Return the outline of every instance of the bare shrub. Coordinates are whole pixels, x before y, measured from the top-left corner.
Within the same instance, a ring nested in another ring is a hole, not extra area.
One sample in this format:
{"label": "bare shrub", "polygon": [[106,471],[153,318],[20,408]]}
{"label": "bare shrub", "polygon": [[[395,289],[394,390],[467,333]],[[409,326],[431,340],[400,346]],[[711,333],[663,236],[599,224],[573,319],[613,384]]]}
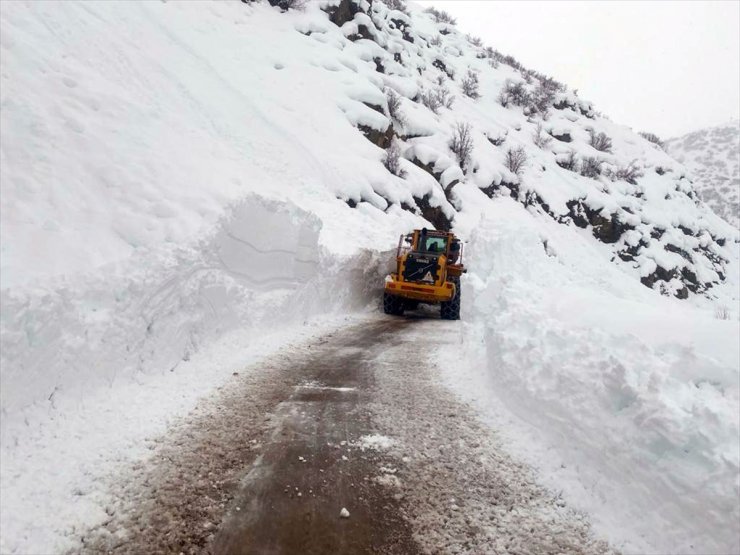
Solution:
{"label": "bare shrub", "polygon": [[442,39],[441,35],[436,35],[429,41],[431,45],[436,46],[441,46],[442,43]]}
{"label": "bare shrub", "polygon": [[730,320],[730,312],[728,308],[724,306],[718,306],[715,310],[715,318],[719,320]]}
{"label": "bare shrub", "polygon": [[529,107],[529,111],[533,113],[539,113],[546,117],[550,109],[554,104],[557,94],[560,90],[561,84],[549,77],[542,78],[531,96],[531,101]]}
{"label": "bare shrub", "polygon": [[390,10],[396,10],[408,15],[409,13],[405,0],[382,0]]}
{"label": "bare shrub", "polygon": [[595,149],[602,152],[612,153],[612,140],[603,132],[597,133],[592,129],[588,130],[590,137],[589,144]]}
{"label": "bare shrub", "polygon": [[401,98],[392,88],[386,88],[386,98],[390,117],[398,123],[403,126],[405,125],[407,120],[401,109]]}
{"label": "bare shrub", "polygon": [[467,33],[466,38],[471,45],[478,47],[482,47],[484,45],[483,44],[482,40],[478,37],[473,36],[473,35],[468,34]]}
{"label": "bare shrub", "polygon": [[457,123],[453,135],[452,139],[449,144],[450,149],[454,152],[460,166],[464,171],[467,168],[473,148],[472,131],[471,126],[467,123]]}
{"label": "bare shrub", "polygon": [[575,152],[571,150],[567,155],[559,157],[556,162],[560,167],[573,172],[579,172],[580,167],[580,163],[578,158]]}
{"label": "bare shrub", "polygon": [[535,131],[532,136],[534,144],[541,149],[545,149],[549,147],[553,140],[551,136],[544,132],[542,124],[539,122]]}
{"label": "bare shrub", "polygon": [[422,90],[420,94],[420,99],[423,104],[433,112],[436,114],[443,107],[451,109],[455,98],[450,92],[448,88],[443,84],[440,84],[432,90]]}
{"label": "bare shrub", "polygon": [[423,11],[430,14],[434,18],[437,23],[444,23],[454,25],[457,23],[455,18],[454,18],[448,13],[443,10],[439,10],[433,7],[430,7]]}
{"label": "bare shrub", "polygon": [[420,93],[419,98],[422,104],[423,104],[433,112],[434,112],[436,115],[443,106],[435,92],[431,90],[422,90]]}
{"label": "bare shrub", "polygon": [[513,173],[518,176],[521,174],[527,162],[527,155],[525,150],[522,146],[515,148],[509,148],[507,151],[505,161],[505,166]]}
{"label": "bare shrub", "polygon": [[504,85],[504,88],[497,99],[502,106],[506,107],[510,104],[513,104],[517,106],[525,106],[531,103],[532,97],[530,93],[523,82],[515,82],[511,80],[507,80]]}
{"label": "bare shrub", "polygon": [[288,11],[289,9],[300,10],[304,9],[307,0],[268,0],[271,6],[278,7],[284,11]]}
{"label": "bare shrub", "polygon": [[665,149],[665,144],[656,134],[648,132],[641,132],[638,134],[650,142],[658,145],[661,149]]}
{"label": "bare shrub", "polygon": [[619,167],[613,174],[614,178],[619,180],[623,180],[633,185],[637,185],[637,178],[643,177],[644,173],[640,169],[635,160],[632,160],[628,166],[624,167]]}
{"label": "bare shrub", "polygon": [[581,163],[580,174],[585,177],[592,178],[596,178],[600,176],[602,172],[602,166],[603,162],[595,157],[584,157]]}
{"label": "bare shrub", "polygon": [[468,70],[467,74],[462,80],[461,84],[463,92],[465,95],[471,98],[476,99],[480,98],[479,87],[479,78],[477,73],[471,70]]}
{"label": "bare shrub", "polygon": [[397,140],[394,138],[386,151],[384,158],[383,163],[386,168],[392,174],[402,178],[406,177],[406,172],[400,167],[401,154],[401,150]]}

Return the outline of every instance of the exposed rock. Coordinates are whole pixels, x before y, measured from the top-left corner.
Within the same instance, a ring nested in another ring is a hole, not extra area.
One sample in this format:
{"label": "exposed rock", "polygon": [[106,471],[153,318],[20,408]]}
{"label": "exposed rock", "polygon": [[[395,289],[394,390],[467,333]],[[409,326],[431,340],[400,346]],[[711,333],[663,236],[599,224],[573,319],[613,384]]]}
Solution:
{"label": "exposed rock", "polygon": [[572,137],[570,133],[566,132],[562,134],[552,133],[551,132],[551,136],[557,140],[565,143],[569,143],[572,142]]}
{"label": "exposed rock", "polygon": [[449,231],[452,226],[452,220],[447,217],[441,207],[432,207],[429,203],[430,195],[426,195],[422,198],[414,197],[420,212],[420,215],[433,224],[436,229],[444,231]]}
{"label": "exposed rock", "polygon": [[385,149],[389,146],[394,136],[394,131],[392,123],[385,131],[380,131],[364,125],[359,125],[358,128],[368,140],[380,148]]}
{"label": "exposed rock", "polygon": [[331,6],[326,9],[329,16],[330,21],[340,27],[346,23],[353,20],[355,16],[360,10],[357,4],[352,0],[341,0],[337,6]]}

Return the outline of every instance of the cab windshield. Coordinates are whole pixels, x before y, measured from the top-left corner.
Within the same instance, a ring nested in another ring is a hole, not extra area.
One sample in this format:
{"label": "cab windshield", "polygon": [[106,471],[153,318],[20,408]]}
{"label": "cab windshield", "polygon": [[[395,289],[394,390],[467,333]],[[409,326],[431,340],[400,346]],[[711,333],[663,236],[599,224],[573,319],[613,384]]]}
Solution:
{"label": "cab windshield", "polygon": [[447,248],[447,237],[443,237],[425,236],[423,240],[420,250],[427,252],[438,253],[445,253]]}

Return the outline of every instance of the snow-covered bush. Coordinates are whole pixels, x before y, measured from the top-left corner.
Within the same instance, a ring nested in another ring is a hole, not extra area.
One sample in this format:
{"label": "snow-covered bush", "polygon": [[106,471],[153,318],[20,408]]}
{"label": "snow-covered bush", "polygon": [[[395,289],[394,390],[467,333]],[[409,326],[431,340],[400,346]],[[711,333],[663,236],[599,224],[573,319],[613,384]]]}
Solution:
{"label": "snow-covered bush", "polygon": [[507,107],[510,103],[517,106],[527,106],[532,104],[532,94],[528,91],[524,82],[507,79],[504,85],[504,88],[497,99],[502,106]]}
{"label": "snow-covered bush", "polygon": [[718,306],[715,310],[715,318],[719,320],[730,320],[730,313],[729,309],[725,306]]}
{"label": "snow-covered bush", "polygon": [[552,142],[553,138],[544,131],[541,123],[538,123],[537,127],[535,131],[532,136],[533,141],[536,146],[542,149],[548,148]]}
{"label": "snow-covered bush", "polygon": [[392,88],[386,88],[386,99],[388,108],[388,112],[391,118],[402,126],[406,124],[406,119],[401,109],[401,98]]}
{"label": "snow-covered bush", "polygon": [[282,10],[286,11],[290,9],[298,10],[302,10],[305,6],[307,0],[268,0],[271,6],[278,7]]}
{"label": "snow-covered bush", "polygon": [[386,168],[392,174],[402,178],[406,177],[406,172],[400,167],[401,153],[401,149],[397,140],[394,138],[391,143],[384,156],[383,163]]}
{"label": "snow-covered bush", "polygon": [[529,107],[529,111],[533,113],[536,112],[542,114],[545,118],[553,105],[557,95],[563,86],[552,78],[546,77],[544,79],[540,79],[540,81],[531,97],[531,101]]}
{"label": "snow-covered bush", "polygon": [[585,177],[592,178],[596,178],[601,175],[602,171],[602,166],[603,162],[596,157],[584,157],[580,165],[580,174]]}
{"label": "snow-covered bush", "polygon": [[429,42],[432,46],[441,46],[442,42],[442,38],[441,35],[437,34],[432,37]]}
{"label": "snow-covered bush", "polygon": [[469,123],[457,123],[453,133],[453,137],[449,144],[450,149],[454,152],[460,166],[464,170],[467,168],[473,148],[472,133],[471,134],[472,129]]}
{"label": "snow-covered bush", "polygon": [[612,139],[603,132],[596,133],[593,129],[589,129],[589,144],[595,149],[602,152],[612,153]]}
{"label": "snow-covered bush", "polygon": [[450,91],[444,83],[444,81],[438,81],[438,85],[433,90],[422,90],[420,94],[420,99],[422,103],[433,112],[436,114],[443,107],[451,109],[455,99],[454,95],[451,95]]}
{"label": "snow-covered bush", "polygon": [[567,154],[558,156],[555,162],[562,168],[571,171],[575,172],[579,172],[580,165],[578,157],[575,151],[571,150]]}
{"label": "snow-covered bush", "polygon": [[638,165],[636,160],[632,160],[627,166],[621,166],[614,170],[610,169],[603,173],[612,180],[622,180],[634,185],[637,185],[637,179],[643,176],[644,174]]}
{"label": "snow-covered bush", "polygon": [[462,80],[461,85],[464,94],[469,97],[475,99],[480,98],[479,87],[479,78],[477,73],[469,69],[466,75]]}
{"label": "snow-covered bush", "polygon": [[434,18],[437,23],[444,23],[454,25],[457,23],[456,19],[448,13],[443,10],[440,10],[433,7],[430,7],[423,11],[430,14]]}
{"label": "snow-covered bush", "polygon": [[488,141],[493,145],[497,147],[503,145],[506,140],[507,136],[507,131],[502,132],[498,131],[492,131],[485,134]]}
{"label": "snow-covered bush", "polygon": [[650,142],[658,145],[661,149],[665,149],[664,143],[656,134],[649,132],[641,132],[638,134]]}
{"label": "snow-covered bush", "polygon": [[399,11],[408,15],[409,13],[405,0],[382,0],[385,5],[391,10],[395,10]]}
{"label": "snow-covered bush", "polygon": [[508,148],[505,159],[505,165],[509,171],[518,176],[521,174],[527,162],[527,155],[525,150],[522,146],[515,148]]}
{"label": "snow-covered bush", "polygon": [[482,39],[478,37],[468,34],[467,33],[466,38],[471,45],[478,47],[482,47],[483,45]]}

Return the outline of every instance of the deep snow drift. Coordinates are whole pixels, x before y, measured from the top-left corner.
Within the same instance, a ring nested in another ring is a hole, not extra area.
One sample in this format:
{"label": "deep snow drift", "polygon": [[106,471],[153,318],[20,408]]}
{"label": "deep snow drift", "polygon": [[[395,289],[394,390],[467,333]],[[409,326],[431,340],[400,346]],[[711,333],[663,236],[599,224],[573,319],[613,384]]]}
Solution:
{"label": "deep snow drift", "polygon": [[693,176],[693,185],[702,200],[710,206],[713,211],[735,226],[740,228],[740,120],[735,120],[723,125],[699,130],[665,141],[667,152],[688,168]]}
{"label": "deep snow drift", "polygon": [[656,295],[605,263],[590,241],[556,224],[536,221],[510,201],[503,199],[489,208],[471,236],[469,257],[476,262],[462,310],[469,316],[465,337],[467,350],[476,362],[462,372],[450,364],[448,383],[497,422],[514,415],[508,436],[521,456],[539,466],[548,487],[562,491],[596,519],[593,525],[628,553],[734,553],[740,549],[738,470],[740,466],[740,385],[738,381],[740,326],[735,312],[729,320],[717,319],[712,307],[702,310]]}
{"label": "deep snow drift", "polygon": [[[75,526],[105,518],[100,482],[119,462],[142,454],[131,447],[189,409],[218,384],[244,353],[272,330],[299,325],[314,315],[361,309],[376,299],[387,257],[376,252],[393,247],[399,233],[420,225],[450,226],[470,240],[466,348],[482,365],[470,377],[494,381],[482,404],[502,398],[513,415],[549,455],[531,458],[555,488],[560,483],[547,462],[558,458],[579,469],[559,486],[591,511],[611,540],[646,551],[693,549],[695,553],[734,548],[737,537],[737,405],[738,233],[695,197],[687,170],[650,142],[602,116],[573,92],[542,79],[413,7],[408,15],[373,2],[308,2],[304,11],[283,13],[265,3],[0,3],[0,83],[1,273],[2,551],[64,549]],[[448,145],[458,123],[471,125],[472,154],[459,161]],[[392,137],[399,146],[404,177],[393,176],[382,164]],[[480,99],[466,96],[461,87],[469,71],[478,76]],[[528,160],[518,174],[507,167],[507,156],[521,147]],[[394,116],[387,105],[390,88],[401,98]],[[432,104],[440,96],[456,96],[450,108]],[[708,517],[686,521],[691,507]],[[95,433],[86,436],[87,421],[95,420]],[[610,463],[594,453],[615,452]],[[581,432],[562,442],[563,430]],[[660,522],[644,517],[651,506]],[[219,362],[208,373],[208,356]]]}

